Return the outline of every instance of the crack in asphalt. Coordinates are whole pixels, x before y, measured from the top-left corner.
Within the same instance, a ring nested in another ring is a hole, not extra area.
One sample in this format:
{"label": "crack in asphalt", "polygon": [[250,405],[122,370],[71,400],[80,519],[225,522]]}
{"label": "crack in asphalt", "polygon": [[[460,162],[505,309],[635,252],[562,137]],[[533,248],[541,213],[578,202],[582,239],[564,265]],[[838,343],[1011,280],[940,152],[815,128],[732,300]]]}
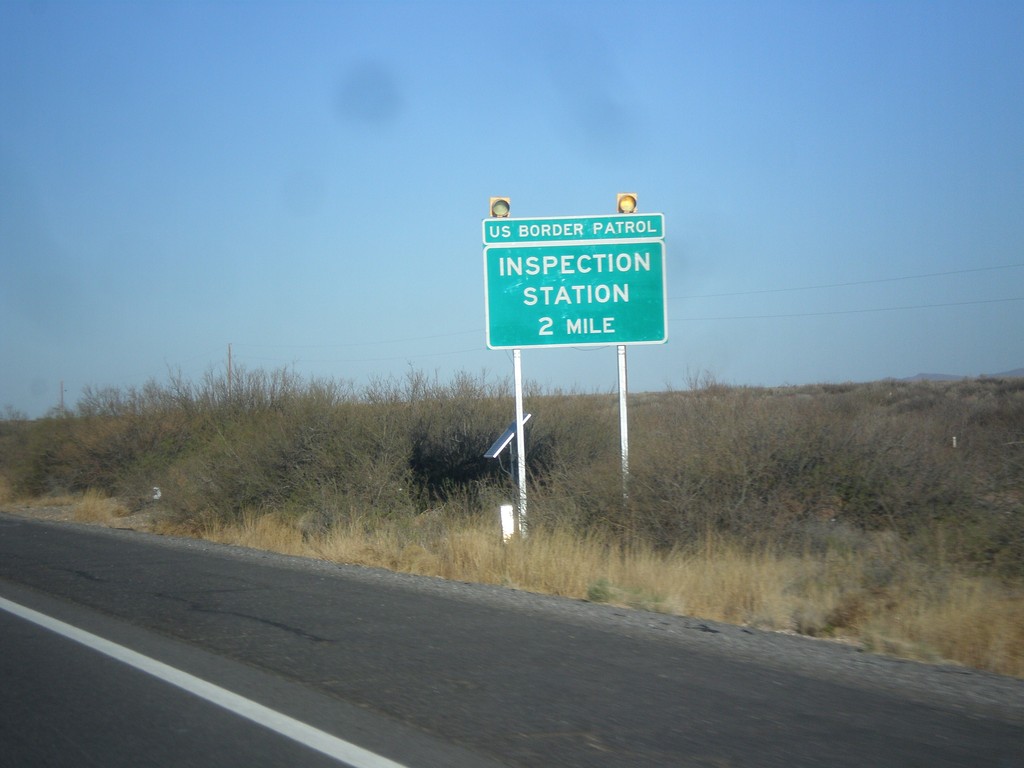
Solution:
{"label": "crack in asphalt", "polygon": [[101,583],[107,582],[108,580],[88,571],[79,569],[59,568],[53,568],[53,570],[71,574],[90,581]]}
{"label": "crack in asphalt", "polygon": [[179,596],[158,592],[153,595],[159,598],[166,599],[185,604],[190,611],[214,615],[231,616],[252,621],[279,629],[295,636],[318,643],[331,643],[333,639],[313,634],[302,629],[285,623],[258,616],[235,611],[207,607]]}

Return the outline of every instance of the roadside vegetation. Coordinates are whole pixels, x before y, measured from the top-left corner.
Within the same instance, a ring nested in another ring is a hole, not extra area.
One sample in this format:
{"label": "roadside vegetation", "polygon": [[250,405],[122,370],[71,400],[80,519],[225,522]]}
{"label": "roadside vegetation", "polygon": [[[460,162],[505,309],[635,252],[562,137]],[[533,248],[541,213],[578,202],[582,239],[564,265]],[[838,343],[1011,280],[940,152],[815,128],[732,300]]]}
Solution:
{"label": "roadside vegetation", "polygon": [[30,421],[9,412],[0,423],[0,505],[71,504],[78,519],[111,522],[140,511],[158,512],[159,530],[296,554],[511,587],[854,642],[869,650],[928,660],[945,660],[1024,677],[1024,379],[982,379],[953,382],[882,382],[768,389],[723,386],[707,378],[685,390],[631,396],[629,498],[624,499],[618,452],[616,395],[529,390],[529,536],[502,543],[497,508],[516,497],[507,462],[486,460],[481,455],[512,418],[511,384],[461,373],[447,382],[416,372],[359,389],[335,381],[305,380],[283,370],[238,372],[231,383],[210,373],[198,384],[177,378],[136,389],[87,391],[72,413]]}

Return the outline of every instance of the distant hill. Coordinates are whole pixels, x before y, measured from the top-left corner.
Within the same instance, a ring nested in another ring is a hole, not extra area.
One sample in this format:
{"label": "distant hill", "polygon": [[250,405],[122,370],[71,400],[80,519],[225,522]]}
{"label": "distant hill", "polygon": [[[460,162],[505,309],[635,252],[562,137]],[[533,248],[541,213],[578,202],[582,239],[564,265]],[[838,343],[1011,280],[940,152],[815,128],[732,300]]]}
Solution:
{"label": "distant hill", "polygon": [[[936,373],[918,373],[916,375],[902,379],[902,381],[954,381],[973,377],[968,376]],[[1008,371],[990,374],[981,374],[979,378],[1001,378],[1024,377],[1024,368],[1019,368]]]}

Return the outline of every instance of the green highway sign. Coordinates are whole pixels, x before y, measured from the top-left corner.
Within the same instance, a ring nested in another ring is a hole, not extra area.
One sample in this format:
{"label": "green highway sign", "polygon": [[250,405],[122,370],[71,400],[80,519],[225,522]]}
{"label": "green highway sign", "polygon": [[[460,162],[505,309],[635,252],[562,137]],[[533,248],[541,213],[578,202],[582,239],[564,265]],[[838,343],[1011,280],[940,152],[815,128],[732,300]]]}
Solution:
{"label": "green highway sign", "polygon": [[546,218],[492,218],[483,220],[483,244],[490,245],[520,243],[547,243],[589,241],[613,241],[664,238],[664,216],[660,213]]}
{"label": "green highway sign", "polygon": [[[667,313],[664,242],[660,239],[621,239],[574,242],[489,244],[484,247],[484,262],[487,346],[491,349],[664,343],[667,339]],[[600,231],[608,223],[623,219],[640,220],[643,216],[576,217],[571,219],[489,220],[484,223],[485,243],[489,226],[506,222],[563,222],[574,227],[575,222],[601,222]],[[661,214],[653,214],[659,232],[663,232]]]}

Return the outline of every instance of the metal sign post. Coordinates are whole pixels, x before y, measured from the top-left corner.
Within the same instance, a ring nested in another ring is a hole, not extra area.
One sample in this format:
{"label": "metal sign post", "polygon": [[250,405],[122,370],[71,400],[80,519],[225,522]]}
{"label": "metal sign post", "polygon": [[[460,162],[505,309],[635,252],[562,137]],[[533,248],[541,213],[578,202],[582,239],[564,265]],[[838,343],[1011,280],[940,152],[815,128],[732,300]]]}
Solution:
{"label": "metal sign post", "polygon": [[620,442],[623,503],[624,507],[628,504],[629,464],[628,429],[627,401],[628,396],[626,345],[620,344],[617,349],[618,367]]}
{"label": "metal sign post", "polygon": [[523,385],[521,359],[521,350],[517,348],[513,352],[515,399],[516,437],[516,457],[519,495],[517,521],[517,529],[521,536],[525,535],[527,525],[526,521],[527,517],[526,453],[525,441],[523,397]]}

